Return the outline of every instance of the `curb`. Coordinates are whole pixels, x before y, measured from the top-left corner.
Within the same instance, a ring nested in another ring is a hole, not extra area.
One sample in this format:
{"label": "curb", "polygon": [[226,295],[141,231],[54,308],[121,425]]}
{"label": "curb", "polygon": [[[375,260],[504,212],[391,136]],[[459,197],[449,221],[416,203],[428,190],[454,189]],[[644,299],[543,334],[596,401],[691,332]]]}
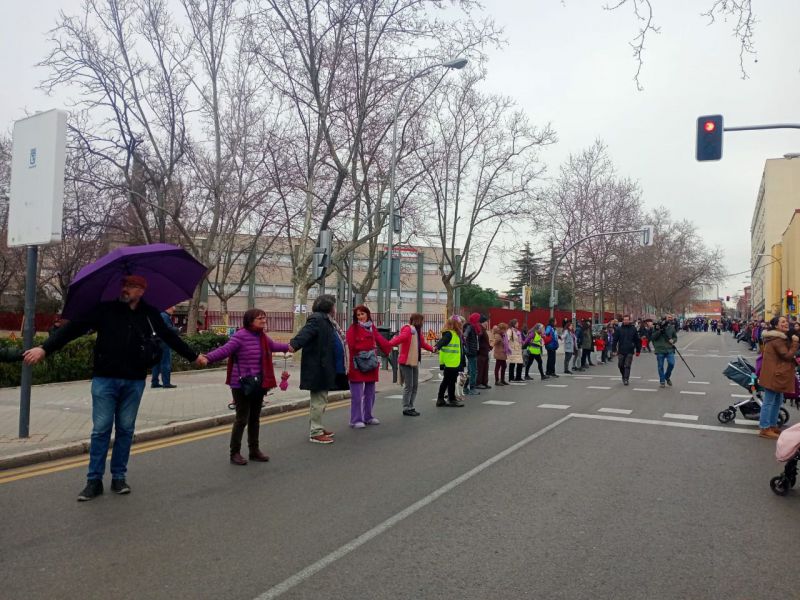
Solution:
{"label": "curb", "polygon": [[[210,417],[204,417],[141,430],[134,434],[133,445],[134,450],[138,443],[170,437],[183,434],[212,428],[232,423],[235,418],[234,412]],[[0,458],[0,471],[27,466],[38,463],[88,454],[90,441],[80,441],[49,448],[41,449]],[[301,410],[309,407],[309,398],[263,407],[261,417]],[[334,402],[350,398],[350,392],[330,392],[328,402]],[[110,443],[113,444],[113,435]]]}
{"label": "curb", "polygon": [[[204,417],[141,430],[136,432],[133,439],[133,448],[139,443],[212,428],[223,425],[231,424],[235,418],[235,414],[230,412],[224,414],[208,417]],[[90,441],[86,440],[64,444],[50,448],[40,449],[0,458],[0,471],[27,466],[38,463],[88,454]],[[290,400],[282,403],[266,406],[262,409],[261,416],[267,416],[300,410],[308,408],[310,403],[308,398],[297,400]],[[332,402],[348,399],[352,396],[349,391],[329,392],[328,401]],[[426,378],[420,370],[420,384],[433,378],[429,371]]]}

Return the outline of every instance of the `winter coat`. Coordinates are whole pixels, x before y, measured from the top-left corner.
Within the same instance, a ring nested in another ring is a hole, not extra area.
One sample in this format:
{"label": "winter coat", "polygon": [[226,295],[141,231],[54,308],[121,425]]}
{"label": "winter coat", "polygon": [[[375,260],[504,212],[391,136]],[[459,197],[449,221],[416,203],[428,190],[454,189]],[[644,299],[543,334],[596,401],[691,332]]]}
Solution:
{"label": "winter coat", "polygon": [[493,352],[495,360],[507,360],[508,356],[505,349],[504,335],[496,325],[492,330]]}
{"label": "winter coat", "polygon": [[336,369],[333,344],[336,333],[327,313],[315,312],[309,316],[305,325],[288,344],[295,350],[303,349],[301,361],[300,389],[316,391],[326,391],[336,389]]}
{"label": "winter coat", "polygon": [[614,336],[612,350],[623,355],[641,352],[641,340],[635,326],[632,323],[627,325],[620,325],[616,330]]}
{"label": "winter coat", "polygon": [[506,333],[509,345],[511,349],[511,353],[508,355],[507,360],[510,364],[523,364],[522,345],[522,336],[519,330],[515,328],[509,328]]}
{"label": "winter coat", "polygon": [[543,338],[550,336],[550,341],[544,345],[547,350],[558,350],[558,334],[554,327],[548,324],[545,328]]}
{"label": "winter coat", "polygon": [[377,382],[379,379],[379,366],[368,372],[361,372],[355,365],[355,357],[359,352],[373,350],[377,352],[378,349],[388,356],[391,352],[392,346],[377,330],[374,324],[369,329],[359,323],[355,323],[348,328],[346,338],[349,354],[348,380],[352,382]]}
{"label": "winter coat", "polygon": [[759,379],[759,383],[764,387],[775,392],[794,393],[795,389],[795,368],[796,364],[794,358],[800,344],[795,340],[789,343],[786,334],[777,330],[768,330],[761,335],[764,342],[763,359]]}
{"label": "winter coat", "polygon": [[152,331],[171,348],[190,362],[196,361],[197,355],[173,330],[167,328],[158,311],[141,299],[134,310],[128,304],[115,300],[100,303],[83,317],[71,321],[59,328],[43,343],[42,347],[48,355],[60,349],[70,341],[85,334],[92,329],[98,332],[94,350],[94,358],[92,376],[133,380],[144,380],[149,369],[143,350],[144,339],[152,337]]}
{"label": "winter coat", "polygon": [[[388,344],[393,347],[399,345],[399,364],[407,364],[408,360],[408,355],[411,347],[413,334],[418,333],[413,326],[408,324],[401,328],[399,334],[390,340]],[[422,335],[418,334],[418,344],[420,352],[423,348],[429,352],[433,352],[433,348],[427,343]]]}
{"label": "winter coat", "polygon": [[462,346],[467,357],[477,357],[479,345],[478,338],[478,333],[475,329],[472,324],[468,323],[464,326],[463,335],[463,339]]}
{"label": "winter coat", "polygon": [[576,337],[572,331],[565,329],[562,334],[561,338],[564,352],[567,353],[574,353],[576,346]]}
{"label": "winter coat", "polygon": [[591,327],[583,330],[583,336],[581,340],[580,345],[581,349],[586,350],[593,350],[593,339],[591,331]]}
{"label": "winter coat", "polygon": [[226,344],[209,352],[206,356],[211,363],[230,357],[228,364],[226,379],[226,384],[233,388],[241,388],[240,377],[263,375],[262,384],[263,389],[271,389],[277,386],[272,358],[272,352],[288,352],[288,345],[271,340],[265,333],[242,328],[237,330]]}
{"label": "winter coat", "polygon": [[481,327],[481,331],[478,337],[479,341],[479,345],[478,356],[488,357],[492,349],[492,344],[490,340],[489,332],[485,329]]}
{"label": "winter coat", "polygon": [[654,352],[657,354],[663,354],[674,353],[675,349],[674,344],[677,340],[677,331],[673,323],[670,322],[662,327],[656,327],[653,332],[651,338],[653,345]]}

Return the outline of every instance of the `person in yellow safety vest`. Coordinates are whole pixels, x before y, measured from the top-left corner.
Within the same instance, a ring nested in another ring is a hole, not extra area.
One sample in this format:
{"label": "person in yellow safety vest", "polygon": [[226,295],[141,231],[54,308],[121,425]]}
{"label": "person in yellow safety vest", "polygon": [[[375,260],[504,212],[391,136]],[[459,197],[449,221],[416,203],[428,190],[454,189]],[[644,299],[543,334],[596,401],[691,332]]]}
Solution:
{"label": "person in yellow safety vest", "polygon": [[[459,316],[455,315],[448,319],[442,331],[442,335],[435,347],[439,352],[440,368],[443,372],[443,378],[440,385],[437,398],[436,406],[461,407],[465,405],[457,400],[455,394],[455,388],[459,373],[463,368],[464,357],[461,344],[463,319]],[[449,402],[445,402],[445,390],[447,390]]]}
{"label": "person in yellow safety vest", "polygon": [[527,350],[529,355],[526,363],[524,380],[532,380],[533,378],[529,376],[529,371],[533,361],[536,361],[541,378],[545,380],[549,378],[543,371],[542,355],[543,341],[542,335],[543,331],[543,323],[537,323],[532,329],[524,341],[523,346],[527,345]]}

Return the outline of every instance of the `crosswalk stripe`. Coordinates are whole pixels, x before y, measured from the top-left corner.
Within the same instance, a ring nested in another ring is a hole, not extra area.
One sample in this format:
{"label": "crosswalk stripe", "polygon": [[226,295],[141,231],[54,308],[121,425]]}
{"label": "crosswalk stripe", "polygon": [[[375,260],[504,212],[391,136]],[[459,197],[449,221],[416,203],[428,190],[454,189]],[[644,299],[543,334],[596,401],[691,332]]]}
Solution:
{"label": "crosswalk stripe", "polygon": [[693,395],[706,395],[706,392],[700,391],[682,390],[681,389],[680,394]]}
{"label": "crosswalk stripe", "polygon": [[537,406],[540,408],[558,409],[565,410],[571,407],[569,406],[571,405],[549,404],[541,404]]}
{"label": "crosswalk stripe", "polygon": [[404,397],[401,395],[390,395],[385,397],[388,399],[401,399]]}
{"label": "crosswalk stripe", "polygon": [[609,390],[612,388],[608,386],[587,386],[586,390],[587,389],[605,390]]}
{"label": "crosswalk stripe", "polygon": [[634,411],[626,409],[604,408],[600,408],[597,412],[611,413],[618,414],[630,414]]}
{"label": "crosswalk stripe", "polygon": [[515,404],[515,402],[509,401],[490,400],[488,401],[484,401],[483,404],[494,405],[502,406],[506,406]]}
{"label": "crosswalk stripe", "polygon": [[751,398],[751,395],[747,394],[731,394],[731,397],[736,398]]}
{"label": "crosswalk stripe", "polygon": [[691,380],[686,383],[690,384],[705,385],[710,385],[710,382],[706,381],[693,381]]}
{"label": "crosswalk stripe", "polygon": [[648,392],[657,392],[658,390],[651,388],[631,388],[635,391]]}
{"label": "crosswalk stripe", "polygon": [[546,387],[557,388],[565,388],[569,386],[566,384],[545,384]]}
{"label": "crosswalk stripe", "polygon": [[734,422],[735,424],[740,425],[758,426],[759,425],[759,421],[755,420],[743,419],[735,419]]}
{"label": "crosswalk stripe", "polygon": [[690,420],[695,421],[699,419],[700,416],[694,415],[666,413],[662,416],[665,418],[679,419],[686,420]]}

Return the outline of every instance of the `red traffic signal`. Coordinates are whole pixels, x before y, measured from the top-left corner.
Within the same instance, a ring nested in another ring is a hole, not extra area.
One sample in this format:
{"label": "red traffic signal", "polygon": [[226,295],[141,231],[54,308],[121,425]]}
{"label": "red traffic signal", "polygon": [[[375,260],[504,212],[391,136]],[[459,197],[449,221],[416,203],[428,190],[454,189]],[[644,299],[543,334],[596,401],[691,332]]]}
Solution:
{"label": "red traffic signal", "polygon": [[786,292],[786,297],[788,298],[792,298],[793,296],[793,292],[791,289],[787,289]]}
{"label": "red traffic signal", "polygon": [[696,139],[696,160],[703,161],[717,160],[721,159],[722,152],[723,119],[722,115],[708,115],[697,118]]}

